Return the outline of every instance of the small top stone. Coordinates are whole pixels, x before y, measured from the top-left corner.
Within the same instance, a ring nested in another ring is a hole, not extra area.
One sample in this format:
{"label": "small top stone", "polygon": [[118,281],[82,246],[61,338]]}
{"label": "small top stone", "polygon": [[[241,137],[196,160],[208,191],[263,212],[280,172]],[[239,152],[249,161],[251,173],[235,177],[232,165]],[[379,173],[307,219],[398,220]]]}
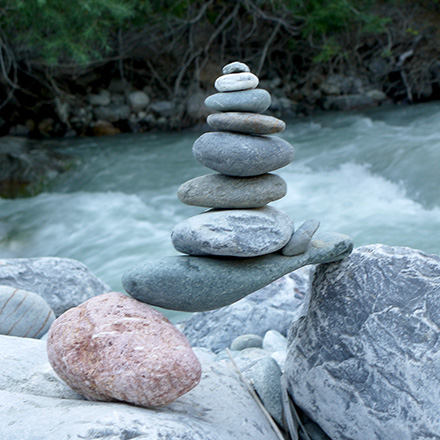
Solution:
{"label": "small top stone", "polygon": [[253,74],[249,72],[242,72],[238,73],[235,73],[223,75],[216,79],[214,86],[220,92],[230,92],[246,90],[255,89],[258,85],[259,81],[258,77]]}
{"label": "small top stone", "polygon": [[227,74],[245,72],[250,72],[250,68],[245,64],[237,61],[230,63],[223,67],[222,72],[223,74]]}

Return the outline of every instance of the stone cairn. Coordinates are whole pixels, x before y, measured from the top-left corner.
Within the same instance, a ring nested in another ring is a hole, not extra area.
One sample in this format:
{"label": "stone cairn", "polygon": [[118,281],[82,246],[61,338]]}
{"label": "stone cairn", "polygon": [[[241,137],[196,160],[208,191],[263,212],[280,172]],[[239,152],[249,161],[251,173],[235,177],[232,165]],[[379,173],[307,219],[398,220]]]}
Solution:
{"label": "stone cairn", "polygon": [[215,131],[203,134],[194,142],[193,153],[197,160],[218,173],[201,176],[183,183],[178,190],[178,197],[183,203],[212,209],[181,222],[174,227],[171,237],[174,248],[185,255],[145,261],[131,268],[123,277],[124,288],[133,297],[148,304],[179,311],[200,311],[216,309],[235,302],[286,274],[304,265],[340,260],[352,251],[351,238],[340,234],[322,233],[318,239],[312,240],[320,222],[308,219],[294,234],[294,223],[286,213],[267,204],[286,196],[286,183],[282,178],[270,172],[288,165],[294,158],[294,147],[282,138],[268,135],[283,131],[286,123],[276,118],[261,114],[270,107],[271,95],[265,90],[257,88],[259,81],[246,64],[234,62],[223,67],[223,75],[216,80],[215,87],[219,92],[206,98],[205,105],[219,112],[208,116],[207,122]]}

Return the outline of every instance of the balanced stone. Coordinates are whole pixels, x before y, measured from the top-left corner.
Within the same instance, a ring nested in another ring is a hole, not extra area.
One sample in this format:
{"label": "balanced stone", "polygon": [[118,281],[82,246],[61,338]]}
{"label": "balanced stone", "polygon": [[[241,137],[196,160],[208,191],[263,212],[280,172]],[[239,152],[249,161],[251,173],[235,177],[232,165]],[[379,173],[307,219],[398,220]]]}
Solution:
{"label": "balanced stone", "polygon": [[227,74],[245,72],[250,72],[250,68],[245,64],[241,62],[236,61],[231,63],[230,63],[223,67],[222,72],[223,74]]}
{"label": "balanced stone", "polygon": [[285,181],[277,175],[273,174],[265,174],[254,177],[245,177],[241,178],[228,176],[221,174],[211,174],[198,177],[183,183],[178,190],[178,197],[184,204],[213,208],[257,208],[262,207],[273,201],[277,200],[285,196],[287,191],[287,186]]}
{"label": "balanced stone", "polygon": [[291,256],[300,254],[306,251],[310,245],[313,236],[321,223],[317,220],[313,219],[309,219],[302,224],[293,234],[291,238],[284,248],[281,251],[283,255]]}
{"label": "balanced stone", "polygon": [[23,337],[34,338],[38,338],[44,335],[49,329],[55,318],[55,314],[43,298],[34,293],[9,286],[0,286],[0,334]]}
{"label": "balanced stone", "polygon": [[247,112],[251,112],[258,113],[263,112],[269,108],[271,103],[271,97],[268,91],[261,89],[249,90],[226,93],[217,93],[206,98],[205,103],[206,106],[218,111],[226,112],[230,111]]}
{"label": "balanced stone", "polygon": [[189,256],[174,256],[148,260],[135,265],[124,274],[122,280],[125,290],[134,298],[152,305],[174,310],[193,312],[211,310],[223,307],[235,302],[291,272],[305,265],[331,262],[341,260],[351,253],[353,246],[352,240],[347,236],[341,234],[318,231],[313,240],[309,249],[301,255],[289,257],[276,253],[254,258],[204,258]]}
{"label": "balanced stone", "polygon": [[252,113],[238,112],[228,112],[224,113],[219,113],[208,115],[207,122],[214,130],[238,132],[250,134],[270,134],[284,131],[286,126],[285,122],[277,118],[270,116]]}
{"label": "balanced stone", "polygon": [[134,300],[121,293],[113,292],[92,298],[79,306],[69,310],[56,320],[50,329],[47,343],[48,357],[53,369],[70,387],[90,400],[111,401],[123,401],[146,407],[162,406],[170,403],[196,386],[201,378],[201,368],[198,360],[185,336],[160,313],[147,305]]}
{"label": "balanced stone", "polygon": [[212,132],[204,134],[196,140],[193,146],[193,153],[197,160],[207,167],[226,175],[243,177],[260,175],[283,167],[289,164],[294,158],[294,149],[292,145],[286,141],[277,137],[263,136],[251,136],[242,134],[225,132]]}
{"label": "balanced stone", "polygon": [[172,243],[177,250],[183,253],[202,256],[208,255],[244,257],[255,257],[271,253],[283,248],[290,238],[294,227],[293,222],[287,214],[269,206],[262,208],[246,210],[242,209],[228,210],[213,210],[192,217],[181,222],[175,226],[171,234]]}
{"label": "balanced stone", "polygon": [[215,82],[214,87],[220,92],[230,92],[254,89],[258,86],[259,80],[257,76],[249,72],[241,72],[239,73],[235,73],[223,75],[218,78]]}

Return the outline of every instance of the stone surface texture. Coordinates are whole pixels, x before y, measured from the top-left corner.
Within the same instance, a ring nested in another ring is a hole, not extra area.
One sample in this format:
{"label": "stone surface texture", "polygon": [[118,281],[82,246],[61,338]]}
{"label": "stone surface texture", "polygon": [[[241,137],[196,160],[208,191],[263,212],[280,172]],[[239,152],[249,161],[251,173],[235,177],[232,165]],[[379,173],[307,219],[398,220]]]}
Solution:
{"label": "stone surface texture", "polygon": [[274,174],[265,174],[254,177],[245,177],[241,178],[226,176],[222,174],[211,174],[195,178],[183,183],[178,190],[178,197],[184,204],[214,208],[257,208],[262,207],[273,201],[280,199],[286,195],[287,191],[287,186],[285,181],[280,177]]}
{"label": "stone surface texture", "polygon": [[307,314],[292,326],[286,368],[290,391],[296,403],[334,440],[388,440],[439,439],[440,431],[439,409],[440,405],[440,341],[439,337],[440,319],[440,257],[426,254],[413,249],[380,245],[371,245],[356,249],[351,256],[342,262],[318,267],[313,282]]}
{"label": "stone surface texture", "polygon": [[208,116],[207,121],[208,125],[215,130],[222,131],[228,131],[259,135],[278,133],[284,131],[286,126],[285,122],[277,118],[270,116],[252,113],[240,112],[226,112],[224,113],[215,113]]}
{"label": "stone surface texture", "polygon": [[235,61],[224,66],[222,70],[223,75],[227,74],[243,72],[250,72],[250,68],[245,64],[241,62]]}
{"label": "stone surface texture", "polygon": [[234,371],[213,361],[211,353],[203,349],[194,349],[203,367],[203,376],[198,386],[168,406],[157,409],[148,409],[122,403],[94,402],[84,400],[59,379],[49,365],[46,355],[46,343],[40,340],[0,336],[0,436],[1,440],[30,440],[91,439],[125,440],[129,439],[162,440],[166,439],[189,440],[273,440],[277,438],[257,406]]}
{"label": "stone surface texture", "polygon": [[235,303],[217,310],[195,313],[188,319],[182,323],[183,327],[182,331],[193,345],[204,347],[216,352],[230,346],[238,335],[247,334],[253,334],[263,337],[268,330],[275,329],[286,336],[291,325],[301,314],[304,296],[309,286],[309,279],[310,267],[304,267],[281,278]]}
{"label": "stone surface texture", "polygon": [[291,163],[294,157],[294,147],[286,141],[278,137],[264,136],[251,136],[242,134],[225,132],[211,132],[204,134],[197,139],[193,146],[193,153],[197,160],[205,166],[226,175],[243,177],[260,175],[283,167]]}
{"label": "stone surface texture", "polygon": [[201,373],[200,364],[186,338],[159,312],[120,293],[112,292],[91,299],[77,307],[70,310],[57,319],[50,329],[47,342],[49,360],[53,368],[60,377],[76,391],[91,400],[112,401],[123,401],[146,407],[162,406],[170,403],[196,386],[200,380]]}
{"label": "stone surface texture", "polygon": [[294,232],[289,241],[286,245],[281,251],[282,255],[291,256],[298,255],[305,252],[310,246],[311,241],[313,236],[321,223],[318,220],[312,219],[307,220]]}
{"label": "stone surface texture", "polygon": [[213,210],[189,218],[181,222],[174,227],[171,234],[171,239],[176,250],[191,255],[205,256],[209,255],[247,257],[255,257],[272,253],[284,247],[291,237],[294,227],[293,222],[287,214],[269,206],[257,209]]}
{"label": "stone surface texture", "polygon": [[306,265],[335,261],[345,258],[351,252],[353,245],[351,238],[341,234],[318,231],[310,247],[305,253],[298,256],[288,257],[275,253],[255,258],[203,258],[192,256],[174,256],[148,260],[136,264],[123,275],[122,280],[125,290],[133,297],[148,304],[173,310],[197,312],[211,310],[231,304],[260,289],[286,274]]}
{"label": "stone surface texture", "polygon": [[110,287],[104,283],[94,275],[90,271],[84,264],[78,261],[66,258],[45,257],[41,258],[0,259],[0,285],[5,285],[24,290],[30,291],[39,295],[47,302],[57,316],[61,315],[65,311],[97,295],[111,291]]}
{"label": "stone surface texture", "polygon": [[219,92],[230,92],[254,89],[258,86],[259,80],[257,76],[249,72],[241,72],[237,73],[227,74],[221,76],[215,81],[214,86]]}
{"label": "stone surface texture", "polygon": [[271,106],[271,96],[269,92],[263,89],[254,89],[245,91],[226,93],[217,93],[206,98],[205,103],[206,106],[215,110],[225,112],[233,111],[240,112],[247,112],[260,113],[265,111]]}
{"label": "stone surface texture", "polygon": [[38,338],[44,335],[49,329],[55,318],[53,311],[42,297],[34,293],[7,286],[0,285],[0,334],[14,336],[34,338]]}

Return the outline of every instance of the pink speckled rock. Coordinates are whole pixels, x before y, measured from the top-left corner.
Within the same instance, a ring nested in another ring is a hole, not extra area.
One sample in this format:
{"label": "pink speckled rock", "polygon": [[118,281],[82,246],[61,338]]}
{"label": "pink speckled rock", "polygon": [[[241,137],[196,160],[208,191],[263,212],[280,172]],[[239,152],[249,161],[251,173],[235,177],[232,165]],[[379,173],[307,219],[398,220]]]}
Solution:
{"label": "pink speckled rock", "polygon": [[143,303],[116,292],[112,292],[95,297],[61,315],[51,326],[48,337],[47,346],[49,360],[54,370],[70,387],[90,400],[110,401],[117,400],[147,407],[167,405],[199,384],[201,376],[201,366],[188,341],[162,314]]}

